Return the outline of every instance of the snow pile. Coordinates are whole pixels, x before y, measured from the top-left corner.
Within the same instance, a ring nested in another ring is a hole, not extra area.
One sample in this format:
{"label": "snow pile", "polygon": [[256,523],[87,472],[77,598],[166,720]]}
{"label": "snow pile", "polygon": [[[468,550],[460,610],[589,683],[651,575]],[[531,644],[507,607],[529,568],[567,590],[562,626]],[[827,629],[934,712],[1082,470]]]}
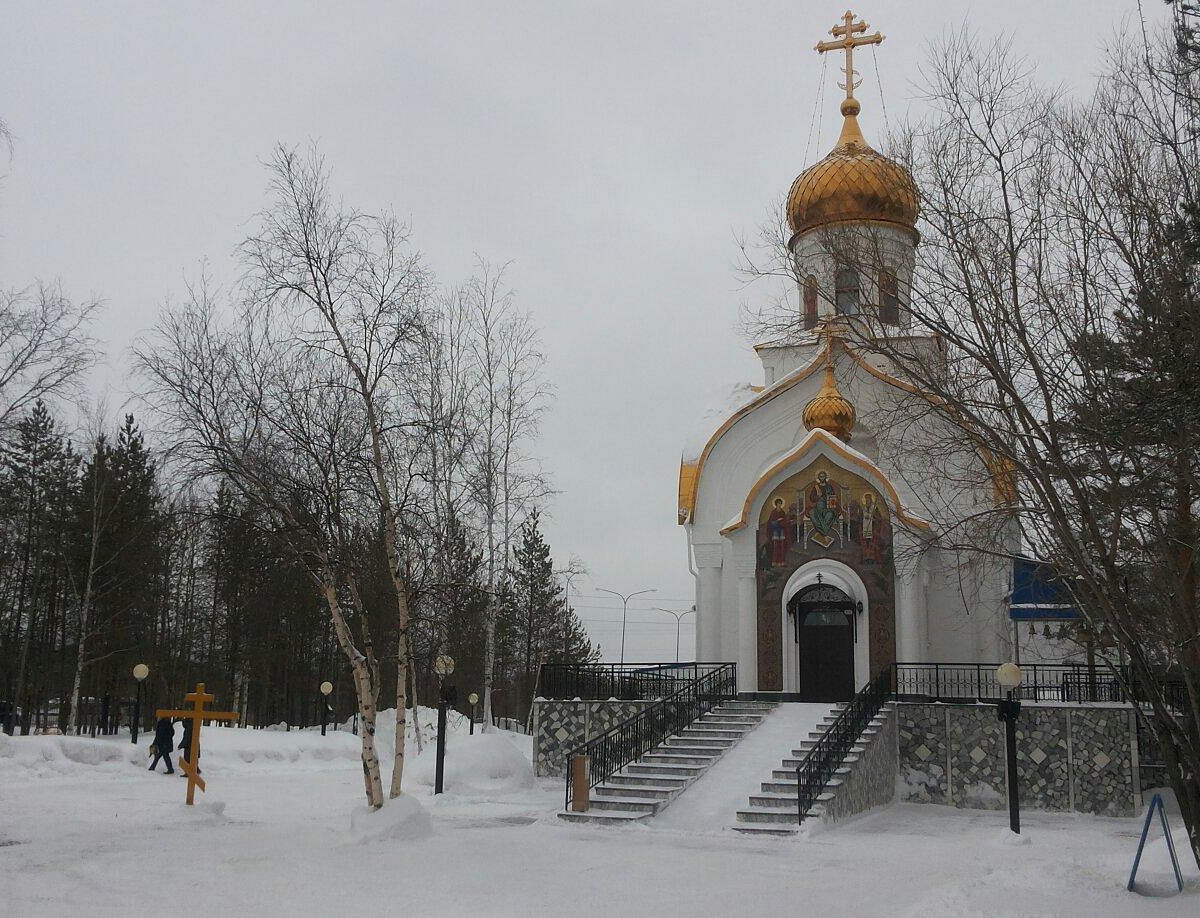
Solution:
{"label": "snow pile", "polygon": [[[449,794],[475,797],[506,794],[529,789],[537,785],[530,761],[505,732],[465,735],[460,732],[448,735],[444,773],[444,789]],[[436,744],[431,744],[405,769],[405,786],[434,788],[436,767]]]}
{"label": "snow pile", "polygon": [[352,837],[361,844],[374,843],[384,841],[405,841],[425,838],[432,834],[432,823],[429,815],[419,801],[409,794],[404,794],[390,800],[380,809],[376,810],[366,806],[357,807],[352,811],[350,832]]}
{"label": "snow pile", "polygon": [[[245,773],[284,768],[291,770],[343,769],[358,764],[361,755],[359,737],[334,731],[323,737],[317,732],[300,731],[286,732],[205,726],[201,734],[201,764],[203,769],[227,773]],[[129,772],[133,768],[146,768],[149,763],[149,746],[153,741],[153,732],[144,734],[138,746],[129,743],[128,734],[93,738],[62,736],[0,736],[0,779],[61,778],[77,776],[98,770]],[[177,726],[175,733],[175,746],[183,735]],[[175,748],[171,762],[177,762],[181,752]],[[165,770],[160,762],[158,771]]]}
{"label": "snow pile", "polygon": [[110,739],[96,739],[55,735],[27,736],[10,736],[0,733],[0,780],[17,780],[21,778],[65,777],[99,768],[114,770],[128,768],[130,764],[141,763],[144,752],[126,741],[121,742]]}

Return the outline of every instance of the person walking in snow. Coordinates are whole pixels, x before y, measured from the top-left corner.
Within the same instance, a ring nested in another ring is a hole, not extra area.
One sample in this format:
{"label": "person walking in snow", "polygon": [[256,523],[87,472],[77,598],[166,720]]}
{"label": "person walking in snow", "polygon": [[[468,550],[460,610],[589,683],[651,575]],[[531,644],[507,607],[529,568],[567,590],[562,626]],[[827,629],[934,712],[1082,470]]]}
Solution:
{"label": "person walking in snow", "polygon": [[158,720],[155,728],[154,741],[152,745],[153,758],[149,767],[149,771],[155,771],[160,758],[166,765],[166,773],[171,774],[175,772],[172,763],[172,755],[174,744],[173,726],[169,718],[164,717]]}
{"label": "person walking in snow", "polygon": [[[182,719],[183,735],[179,747],[182,757],[186,761],[191,762],[191,750],[193,731],[193,721],[190,719]],[[199,756],[199,748],[197,745],[197,760]],[[197,768],[195,773],[199,774],[200,770]]]}

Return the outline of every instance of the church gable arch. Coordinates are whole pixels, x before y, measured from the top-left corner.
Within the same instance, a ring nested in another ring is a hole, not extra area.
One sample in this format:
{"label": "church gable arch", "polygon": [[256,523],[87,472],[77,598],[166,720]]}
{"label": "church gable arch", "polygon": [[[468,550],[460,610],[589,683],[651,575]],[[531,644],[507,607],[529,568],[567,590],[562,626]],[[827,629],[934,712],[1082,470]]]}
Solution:
{"label": "church gable arch", "polygon": [[[893,546],[895,515],[875,482],[832,461],[827,455],[818,457],[774,486],[762,501],[754,521],[757,589],[758,673],[760,691],[784,691],[785,664],[796,652],[796,638],[788,632],[781,612],[788,599],[789,584],[795,588],[795,576],[800,569],[816,570],[824,560],[830,568],[848,571],[862,584],[871,613],[862,623],[861,645],[854,654],[870,661],[864,675],[874,674],[895,661],[895,598]],[[801,671],[798,683],[803,694],[804,675]]]}

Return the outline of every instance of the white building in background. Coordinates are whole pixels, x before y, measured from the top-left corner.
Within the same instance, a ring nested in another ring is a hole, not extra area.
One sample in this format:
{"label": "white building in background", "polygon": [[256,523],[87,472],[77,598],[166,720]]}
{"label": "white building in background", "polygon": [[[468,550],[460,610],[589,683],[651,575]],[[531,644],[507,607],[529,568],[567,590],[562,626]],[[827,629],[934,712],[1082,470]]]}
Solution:
{"label": "white building in background", "polygon": [[[926,411],[917,423],[897,425],[904,399],[929,401],[889,373],[884,359],[857,352],[846,333],[855,316],[869,316],[872,328],[937,357],[937,339],[910,333],[906,303],[919,238],[915,226],[920,202],[908,170],[870,148],[856,123],[859,105],[850,88],[841,109],[845,121],[835,149],[795,179],[787,199],[791,251],[802,283],[800,333],[755,348],[763,367],[763,385],[738,387],[724,407],[707,417],[705,433],[685,450],[679,477],[679,521],[685,530],[696,577],[697,661],[737,661],[740,691],[796,693],[803,701],[845,700],[893,662],[997,661],[1010,658],[1011,562],[950,549],[941,534],[976,511],[995,507],[1006,485],[993,479],[983,457],[964,443],[960,454],[947,455],[938,418]],[[1000,548],[1016,554],[1020,534],[1012,527],[1011,544]],[[955,464],[964,474],[943,477]]]}

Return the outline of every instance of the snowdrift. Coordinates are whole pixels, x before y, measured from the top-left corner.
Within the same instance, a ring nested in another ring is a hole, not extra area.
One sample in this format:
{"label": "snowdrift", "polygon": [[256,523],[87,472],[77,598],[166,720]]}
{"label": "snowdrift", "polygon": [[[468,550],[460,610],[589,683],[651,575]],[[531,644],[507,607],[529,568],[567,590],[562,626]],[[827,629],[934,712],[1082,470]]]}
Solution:
{"label": "snowdrift", "polygon": [[[469,735],[458,732],[448,735],[444,776],[445,793],[460,796],[484,797],[508,794],[536,787],[536,781],[529,759],[505,732]],[[436,745],[432,744],[405,767],[404,783],[409,789],[432,790],[435,782],[436,762]]]}

